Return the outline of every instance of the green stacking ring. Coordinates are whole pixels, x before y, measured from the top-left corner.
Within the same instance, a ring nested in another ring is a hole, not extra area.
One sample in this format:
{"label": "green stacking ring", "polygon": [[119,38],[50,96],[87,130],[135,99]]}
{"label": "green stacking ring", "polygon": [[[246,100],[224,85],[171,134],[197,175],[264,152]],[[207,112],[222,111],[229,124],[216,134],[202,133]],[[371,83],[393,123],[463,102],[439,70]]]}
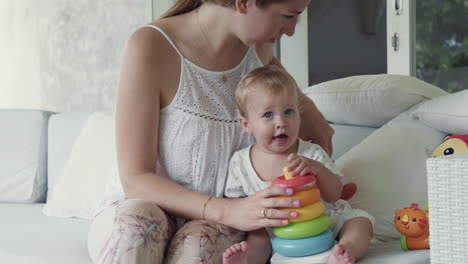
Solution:
{"label": "green stacking ring", "polygon": [[316,218],[306,221],[294,223],[290,223],[288,226],[274,227],[272,229],[273,233],[278,237],[286,239],[296,239],[305,238],[317,235],[322,233],[327,230],[330,225],[330,222],[328,216],[324,214]]}

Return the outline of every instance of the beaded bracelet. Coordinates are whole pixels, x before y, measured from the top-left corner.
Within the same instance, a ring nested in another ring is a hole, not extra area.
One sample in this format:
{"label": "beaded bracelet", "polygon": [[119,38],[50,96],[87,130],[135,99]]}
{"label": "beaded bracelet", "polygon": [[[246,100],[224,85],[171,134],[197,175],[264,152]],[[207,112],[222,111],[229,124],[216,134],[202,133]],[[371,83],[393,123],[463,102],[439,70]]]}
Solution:
{"label": "beaded bracelet", "polygon": [[203,206],[202,219],[205,219],[205,211],[207,204],[213,197],[214,196],[210,196],[206,201]]}

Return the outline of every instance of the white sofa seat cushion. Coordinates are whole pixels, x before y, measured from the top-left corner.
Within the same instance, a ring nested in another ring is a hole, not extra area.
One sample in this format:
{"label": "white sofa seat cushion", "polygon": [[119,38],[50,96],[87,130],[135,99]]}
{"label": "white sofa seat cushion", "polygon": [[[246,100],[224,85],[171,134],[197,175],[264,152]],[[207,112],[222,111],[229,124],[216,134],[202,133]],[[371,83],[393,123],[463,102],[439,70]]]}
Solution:
{"label": "white sofa seat cushion", "polygon": [[[357,263],[362,264],[396,264],[394,263],[403,264],[426,264],[430,262],[430,250],[417,250],[405,251],[401,249],[400,242],[399,240],[384,242],[375,240],[372,241],[367,255]],[[271,260],[271,264],[322,264],[324,263],[322,258],[315,258],[315,256],[323,256],[318,255],[307,257],[303,257],[287,258],[275,253]]]}
{"label": "white sofa seat cushion", "polygon": [[10,202],[25,203],[44,202],[46,194],[46,180],[47,130],[47,124],[50,113],[36,110],[2,110],[0,113],[0,158],[1,162],[0,171],[0,202]]}
{"label": "white sofa seat cushion", "polygon": [[44,204],[24,204],[0,203],[0,210],[2,217],[0,228],[0,263],[63,264],[91,264],[87,249],[87,234],[91,221],[77,218],[66,218],[48,217],[43,215],[42,211]]}
{"label": "white sofa seat cushion", "polygon": [[372,241],[368,253],[365,258],[358,262],[360,264],[374,264],[378,263],[381,264],[385,263],[392,264],[398,263],[399,264],[426,264],[430,263],[430,250],[415,250],[405,251],[401,249],[400,240],[393,241],[384,242],[378,241]]}

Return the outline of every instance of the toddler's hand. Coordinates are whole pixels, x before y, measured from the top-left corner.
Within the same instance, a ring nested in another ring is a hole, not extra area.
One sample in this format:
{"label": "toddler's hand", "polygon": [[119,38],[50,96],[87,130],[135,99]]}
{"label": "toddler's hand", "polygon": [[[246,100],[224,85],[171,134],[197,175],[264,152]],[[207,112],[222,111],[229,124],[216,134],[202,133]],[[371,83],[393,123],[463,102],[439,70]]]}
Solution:
{"label": "toddler's hand", "polygon": [[317,161],[307,158],[303,156],[300,156],[294,153],[291,153],[288,157],[287,159],[289,163],[288,170],[288,171],[292,172],[291,175],[296,175],[303,176],[310,173],[316,175],[318,175],[320,170],[322,169],[323,164]]}

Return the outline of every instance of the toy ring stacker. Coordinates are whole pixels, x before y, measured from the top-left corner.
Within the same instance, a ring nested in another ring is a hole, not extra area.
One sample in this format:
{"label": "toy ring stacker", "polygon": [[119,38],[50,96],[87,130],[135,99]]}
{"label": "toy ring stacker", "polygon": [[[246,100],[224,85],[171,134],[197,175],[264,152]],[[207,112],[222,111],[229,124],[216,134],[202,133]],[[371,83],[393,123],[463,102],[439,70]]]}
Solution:
{"label": "toy ring stacker", "polygon": [[291,198],[295,200],[299,200],[302,207],[316,202],[320,200],[320,190],[316,187],[312,187],[314,188],[311,188],[294,192],[294,194],[289,196],[278,196],[276,197],[283,198]]}
{"label": "toy ring stacker", "polygon": [[320,201],[298,208],[277,208],[280,210],[288,210],[297,211],[298,213],[298,217],[289,219],[289,222],[292,223],[302,222],[316,218],[323,214],[325,207],[324,203]]}
{"label": "toy ring stacker", "polygon": [[273,233],[277,236],[286,239],[295,239],[304,238],[317,235],[326,231],[330,225],[330,222],[328,216],[323,214],[316,218],[306,221],[295,223],[291,223],[286,226],[280,226],[272,228]]}

